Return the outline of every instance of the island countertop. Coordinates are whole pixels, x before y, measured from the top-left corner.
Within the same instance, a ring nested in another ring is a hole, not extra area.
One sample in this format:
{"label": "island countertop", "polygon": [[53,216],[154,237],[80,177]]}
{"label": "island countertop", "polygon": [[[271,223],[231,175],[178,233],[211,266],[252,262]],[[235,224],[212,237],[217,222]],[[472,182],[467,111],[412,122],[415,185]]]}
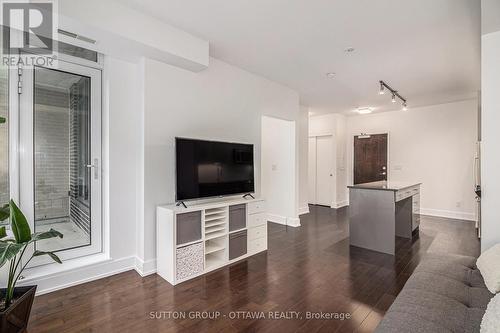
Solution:
{"label": "island countertop", "polygon": [[365,183],[347,186],[349,187],[347,188],[358,189],[380,190],[389,191],[397,191],[411,187],[423,184],[419,182],[414,182],[392,181],[376,181],[378,182]]}

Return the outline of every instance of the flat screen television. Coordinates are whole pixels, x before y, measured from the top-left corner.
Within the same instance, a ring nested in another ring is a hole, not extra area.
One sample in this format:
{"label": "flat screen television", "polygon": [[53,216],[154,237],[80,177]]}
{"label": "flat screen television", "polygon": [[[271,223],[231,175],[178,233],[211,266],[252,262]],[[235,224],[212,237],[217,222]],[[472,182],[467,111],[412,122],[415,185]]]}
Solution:
{"label": "flat screen television", "polygon": [[181,138],[175,138],[176,154],[176,201],[183,201],[193,199],[249,193],[254,192],[254,160],[253,145],[249,144],[209,141]]}

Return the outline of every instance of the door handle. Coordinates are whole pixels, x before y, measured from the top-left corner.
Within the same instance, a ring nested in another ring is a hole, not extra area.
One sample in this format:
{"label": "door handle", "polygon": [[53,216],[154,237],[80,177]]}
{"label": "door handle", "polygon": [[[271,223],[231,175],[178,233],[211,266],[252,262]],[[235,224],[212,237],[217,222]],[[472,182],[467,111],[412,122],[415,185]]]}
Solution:
{"label": "door handle", "polygon": [[87,164],[86,167],[90,169],[94,169],[94,179],[98,179],[99,174],[98,171],[98,167],[99,163],[97,158],[95,158],[93,164]]}

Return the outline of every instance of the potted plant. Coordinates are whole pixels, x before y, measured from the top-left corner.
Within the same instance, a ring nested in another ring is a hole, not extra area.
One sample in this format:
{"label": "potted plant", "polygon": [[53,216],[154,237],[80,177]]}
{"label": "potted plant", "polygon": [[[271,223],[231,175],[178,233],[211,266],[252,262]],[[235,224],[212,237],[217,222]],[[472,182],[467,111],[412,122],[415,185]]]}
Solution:
{"label": "potted plant", "polygon": [[30,244],[40,240],[64,236],[59,232],[52,229],[45,232],[38,232],[32,234],[26,218],[12,199],[10,203],[0,208],[0,221],[4,221],[10,217],[11,230],[13,234],[13,238],[7,236],[5,225],[0,227],[0,268],[9,262],[9,273],[6,288],[0,289],[0,333],[11,333],[25,332],[28,324],[30,313],[36,290],[36,286],[15,287],[23,271],[31,260],[35,257],[46,255],[50,256],[55,262],[62,263],[60,259],[52,252],[47,252],[35,250],[28,255],[26,251]]}

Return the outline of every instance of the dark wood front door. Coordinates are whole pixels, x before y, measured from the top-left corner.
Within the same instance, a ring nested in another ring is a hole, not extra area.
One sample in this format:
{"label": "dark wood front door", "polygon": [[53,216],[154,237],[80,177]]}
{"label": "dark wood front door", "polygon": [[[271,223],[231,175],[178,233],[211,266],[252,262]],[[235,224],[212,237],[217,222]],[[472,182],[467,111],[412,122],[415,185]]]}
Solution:
{"label": "dark wood front door", "polygon": [[354,184],[358,184],[378,181],[387,180],[387,144],[388,134],[377,134],[375,135],[362,135],[354,137]]}

